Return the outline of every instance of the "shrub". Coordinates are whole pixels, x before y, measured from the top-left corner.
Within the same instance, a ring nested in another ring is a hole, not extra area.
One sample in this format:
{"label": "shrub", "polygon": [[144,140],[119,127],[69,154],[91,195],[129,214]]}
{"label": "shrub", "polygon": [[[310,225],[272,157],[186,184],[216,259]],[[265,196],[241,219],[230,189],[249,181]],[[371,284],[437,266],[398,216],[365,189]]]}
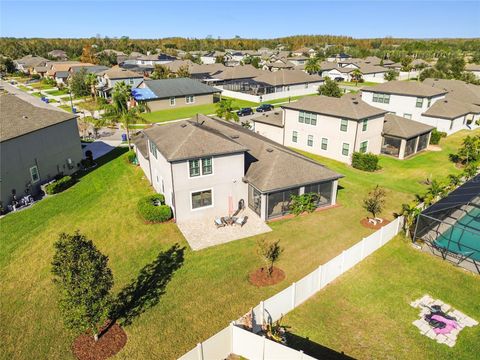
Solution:
{"label": "shrub", "polygon": [[127,153],[127,161],[132,164],[135,163],[136,159],[136,154],[134,150],[129,150]]}
{"label": "shrub", "polygon": [[292,201],[290,207],[291,212],[296,215],[299,215],[304,212],[311,212],[315,211],[316,207],[316,202],[319,194],[311,193],[306,193],[301,195],[292,195],[291,198]]}
{"label": "shrub", "polygon": [[430,143],[430,144],[434,145],[438,145],[442,137],[443,138],[447,136],[448,135],[444,132],[441,132],[436,129],[434,129],[431,134]]}
{"label": "shrub", "polygon": [[163,222],[168,220],[172,218],[172,212],[170,207],[164,203],[164,196],[161,194],[154,194],[156,195],[151,195],[141,198],[138,202],[137,207],[140,214],[145,221],[152,222]]}
{"label": "shrub", "polygon": [[352,165],[354,168],[359,169],[365,171],[372,172],[380,169],[381,168],[378,164],[380,158],[376,155],[371,153],[366,153],[354,152],[352,158]]}
{"label": "shrub", "polygon": [[45,192],[50,195],[59,193],[67,189],[72,186],[75,182],[75,180],[70,176],[65,176],[49,184],[45,187]]}

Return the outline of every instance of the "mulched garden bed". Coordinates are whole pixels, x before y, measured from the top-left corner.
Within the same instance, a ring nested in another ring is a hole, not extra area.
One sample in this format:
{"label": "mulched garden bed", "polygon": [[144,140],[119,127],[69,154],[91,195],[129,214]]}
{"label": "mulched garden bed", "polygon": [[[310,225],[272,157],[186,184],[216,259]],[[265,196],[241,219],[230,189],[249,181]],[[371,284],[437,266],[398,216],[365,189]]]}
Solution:
{"label": "mulched garden bed", "polygon": [[273,267],[273,271],[270,277],[268,273],[268,269],[262,267],[254,271],[249,274],[249,279],[250,283],[258,287],[270,286],[279,283],[285,279],[285,275],[284,271],[276,267]]}
{"label": "mulched garden bed", "polygon": [[383,222],[381,223],[377,223],[377,225],[373,225],[372,223],[368,222],[368,220],[367,218],[363,218],[360,223],[365,227],[368,228],[372,229],[377,230],[391,222],[389,220],[383,219]]}
{"label": "mulched garden bed", "polygon": [[77,360],[103,360],[113,356],[119,352],[125,345],[127,341],[127,336],[124,330],[116,322],[99,338],[96,343],[92,335],[86,333],[79,336],[75,339],[71,348]]}

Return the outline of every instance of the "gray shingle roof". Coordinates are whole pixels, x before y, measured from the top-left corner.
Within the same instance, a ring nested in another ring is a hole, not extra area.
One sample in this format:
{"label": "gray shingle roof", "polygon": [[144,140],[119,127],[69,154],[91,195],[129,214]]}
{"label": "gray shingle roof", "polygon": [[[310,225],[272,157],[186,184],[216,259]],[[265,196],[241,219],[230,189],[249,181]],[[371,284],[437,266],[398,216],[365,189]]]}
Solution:
{"label": "gray shingle roof", "polygon": [[365,88],[361,91],[369,92],[384,93],[402,95],[424,97],[432,97],[448,93],[446,90],[441,89],[426,85],[426,84],[414,81],[390,81],[385,83],[379,84],[372,87]]}
{"label": "gray shingle roof", "polygon": [[143,75],[137,73],[127,69],[121,68],[118,66],[113,66],[113,67],[107,70],[98,73],[98,75],[102,76],[106,76],[110,79],[118,79],[137,78],[143,78]]}
{"label": "gray shingle roof", "polygon": [[66,112],[33,105],[37,99],[32,99],[32,103],[22,99],[18,96],[4,91],[0,93],[0,107],[1,111],[0,122],[0,141],[5,141],[48,127],[55,125],[59,123],[74,119],[75,116]]}
{"label": "gray shingle roof", "polygon": [[254,82],[263,83],[273,86],[288,85],[305,83],[320,82],[323,80],[319,75],[310,75],[300,70],[284,70],[284,69],[273,72],[264,71],[264,74],[261,75],[254,78]]}
{"label": "gray shingle roof", "polygon": [[272,112],[264,112],[259,115],[252,118],[252,121],[266,124],[278,127],[284,127],[283,120],[283,111],[276,111]]}
{"label": "gray shingle roof", "polygon": [[392,114],[385,114],[385,120],[383,130],[383,134],[398,137],[404,139],[409,139],[416,136],[427,133],[433,130],[434,127],[415,121],[399,116]]}
{"label": "gray shingle roof", "polygon": [[220,90],[202,83],[199,81],[187,78],[170,78],[172,79],[147,80],[144,82],[145,86],[151,90],[158,98],[165,98],[181,96],[211,94],[220,92]]}
{"label": "gray shingle roof", "polygon": [[455,119],[460,117],[471,113],[480,114],[480,106],[458,100],[452,97],[448,94],[445,98],[437,100],[429,109],[422,114],[422,115],[430,117],[450,119]]}
{"label": "gray shingle roof", "polygon": [[256,77],[260,75],[265,71],[258,69],[251,65],[239,65],[241,66],[226,67],[223,71],[213,74],[212,76],[219,79],[226,80],[232,80],[239,79],[252,78]]}
{"label": "gray shingle roof", "polygon": [[359,120],[367,118],[380,116],[383,114],[387,113],[387,111],[372,106],[364,102],[358,96],[347,94],[340,98],[321,96],[308,96],[301,99],[296,102],[284,105],[282,107],[290,109],[305,111],[332,116],[340,118],[346,118],[355,120]]}
{"label": "gray shingle roof", "polygon": [[474,104],[480,105],[480,86],[466,83],[460,80],[446,79],[436,79],[428,78],[423,81],[423,84],[442,90],[448,91],[448,96],[457,100]]}

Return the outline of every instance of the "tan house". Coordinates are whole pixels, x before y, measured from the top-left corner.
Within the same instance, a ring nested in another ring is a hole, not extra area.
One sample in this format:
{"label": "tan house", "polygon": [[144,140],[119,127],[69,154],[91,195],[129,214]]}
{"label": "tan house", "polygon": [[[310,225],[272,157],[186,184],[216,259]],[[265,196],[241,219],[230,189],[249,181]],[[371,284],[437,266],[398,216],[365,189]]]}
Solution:
{"label": "tan house", "polygon": [[111,97],[111,92],[116,83],[123,82],[130,86],[133,89],[137,87],[142,83],[144,78],[143,75],[133,71],[119,67],[120,66],[114,66],[107,70],[98,73],[97,76],[98,84],[96,88],[100,96],[107,98]]}
{"label": "tan house", "polygon": [[187,78],[170,78],[172,79],[148,80],[143,81],[137,88],[132,90],[132,95],[137,102],[145,102],[151,111],[156,111],[188,106],[211,104],[214,102],[214,94],[222,92],[220,90],[195,80]]}

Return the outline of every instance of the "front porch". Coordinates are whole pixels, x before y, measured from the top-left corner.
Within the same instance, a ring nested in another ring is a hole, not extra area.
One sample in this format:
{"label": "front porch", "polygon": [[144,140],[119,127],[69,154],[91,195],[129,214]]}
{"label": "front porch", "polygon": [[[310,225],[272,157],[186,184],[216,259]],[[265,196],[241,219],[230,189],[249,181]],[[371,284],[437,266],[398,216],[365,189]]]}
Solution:
{"label": "front porch", "polygon": [[[272,231],[270,227],[256,214],[247,207],[238,214],[239,217],[246,216],[247,220],[243,226],[235,225],[227,225],[223,227],[217,228],[214,222],[215,217],[209,217],[180,221],[177,224],[180,230],[193,250],[199,250],[213,246],[253,236]],[[218,216],[223,216],[226,214],[218,214]]]}

